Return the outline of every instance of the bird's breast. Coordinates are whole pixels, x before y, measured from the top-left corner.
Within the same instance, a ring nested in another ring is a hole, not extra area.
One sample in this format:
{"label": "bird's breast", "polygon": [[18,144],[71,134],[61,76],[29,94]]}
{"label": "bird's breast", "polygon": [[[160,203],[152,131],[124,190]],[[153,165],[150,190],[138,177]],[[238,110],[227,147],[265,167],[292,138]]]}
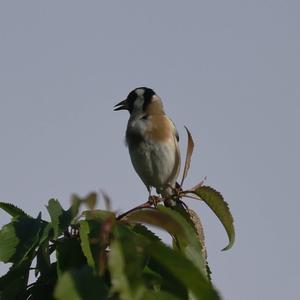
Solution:
{"label": "bird's breast", "polygon": [[145,116],[141,118],[133,120],[129,120],[126,133],[126,140],[128,145],[136,145],[144,141],[150,141],[163,143],[173,138],[174,130],[174,126],[170,119],[165,115],[151,115],[149,116]]}

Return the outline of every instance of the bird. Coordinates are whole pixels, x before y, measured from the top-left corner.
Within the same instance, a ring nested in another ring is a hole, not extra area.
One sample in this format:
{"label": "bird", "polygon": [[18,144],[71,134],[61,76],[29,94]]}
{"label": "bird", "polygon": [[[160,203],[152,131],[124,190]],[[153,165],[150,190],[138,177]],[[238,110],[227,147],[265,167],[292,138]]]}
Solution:
{"label": "bird", "polygon": [[129,111],[130,116],[127,124],[126,135],[126,143],[128,147],[131,161],[135,170],[148,190],[150,200],[151,194],[151,189],[155,188],[157,193],[166,198],[172,196],[176,186],[176,182],[180,169],[180,161],[181,163],[179,144],[179,137],[177,129],[171,119],[166,115],[161,98],[155,93],[153,89],[146,87],[138,87],[130,92],[125,100],[120,102],[114,106],[114,111],[125,110]]}

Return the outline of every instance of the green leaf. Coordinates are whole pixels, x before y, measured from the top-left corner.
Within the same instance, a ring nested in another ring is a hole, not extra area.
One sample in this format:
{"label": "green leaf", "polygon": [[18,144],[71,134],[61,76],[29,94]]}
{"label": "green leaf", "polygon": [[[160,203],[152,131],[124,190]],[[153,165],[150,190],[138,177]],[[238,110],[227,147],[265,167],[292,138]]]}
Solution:
{"label": "green leaf", "polygon": [[15,264],[21,263],[35,248],[39,244],[40,238],[40,234],[44,229],[46,225],[40,218],[34,219],[30,217],[23,216],[13,220],[11,223],[6,225],[1,229],[0,234],[0,260],[4,262],[11,262]]}
{"label": "green leaf", "polygon": [[91,220],[104,221],[108,218],[113,217],[111,218],[115,218],[115,214],[109,211],[103,210],[86,210],[88,211],[84,211],[82,214],[86,219],[87,220]]}
{"label": "green leaf", "polygon": [[98,201],[98,197],[97,193],[93,192],[92,192],[87,195],[88,196],[82,197],[81,197],[75,194],[72,195],[71,199],[73,203],[77,203],[84,204],[91,210],[93,210],[96,206]]}
{"label": "green leaf", "polygon": [[13,262],[13,257],[15,254],[17,250],[16,249],[20,242],[20,240],[17,236],[15,230],[15,222],[14,224],[13,222],[8,224],[3,227],[2,228],[0,232],[0,241],[1,239],[0,248],[0,260],[6,263],[9,262]]}
{"label": "green leaf", "polygon": [[90,230],[90,225],[88,221],[81,221],[80,224],[80,233],[81,247],[84,254],[87,260],[88,265],[94,268],[95,267],[95,263],[92,252],[90,244],[90,236],[89,238]]}
{"label": "green leaf", "polygon": [[24,296],[25,293],[28,280],[29,272],[29,268],[31,264],[31,260],[26,260],[16,267],[11,267],[10,269],[4,276],[0,277],[0,299],[10,300],[21,299],[25,299]]}
{"label": "green leaf", "polygon": [[35,275],[37,276],[39,272],[43,277],[43,275],[47,276],[49,274],[51,266],[50,262],[49,245],[49,241],[47,240],[40,244],[40,245],[37,251],[37,253],[36,260],[37,260],[36,264],[36,268]]}
{"label": "green leaf", "polygon": [[52,263],[47,273],[41,273],[41,276],[39,276],[36,282],[28,287],[27,292],[27,297],[19,298],[22,299],[28,299],[33,300],[38,299],[49,300],[53,300],[53,293],[57,280],[57,268],[56,263]]}
{"label": "green leaf", "polygon": [[64,210],[57,199],[50,199],[48,203],[47,209],[49,213],[54,233],[54,235],[53,239],[57,239],[71,224],[73,219],[77,216],[81,202],[80,200],[74,198],[73,204],[71,206],[68,210]]}
{"label": "green leaf", "polygon": [[145,226],[144,226],[141,224],[137,223],[132,226],[132,229],[135,233],[140,234],[149,239],[153,241],[155,241],[160,242],[161,240],[158,236],[151,231]]}
{"label": "green leaf", "polygon": [[177,297],[170,293],[162,291],[154,291],[148,290],[143,297],[143,300],[181,300],[181,299]]}
{"label": "green leaf", "polygon": [[110,234],[114,226],[115,222],[115,215],[111,213],[107,214],[101,214],[101,218],[98,214],[92,214],[92,219],[84,220],[80,221],[80,231],[81,247],[84,254],[87,260],[89,266],[94,268],[101,273],[105,271],[106,265],[106,249],[109,244],[109,240]]}
{"label": "green leaf", "polygon": [[[149,282],[143,282],[144,275],[141,277],[141,271],[149,268],[154,272],[152,277],[160,286],[156,286],[160,291],[170,293],[181,300],[188,299],[188,292],[192,295],[193,299],[204,300],[215,300],[219,299],[218,295],[211,284],[197,267],[182,253],[165,246],[162,242],[153,241],[132,231],[129,226],[124,226],[120,224],[116,226],[114,234],[115,239],[111,242],[111,251],[109,257],[109,268],[114,291],[119,293],[120,299],[125,300],[131,299],[138,300],[145,299],[145,295],[147,295],[149,290]],[[142,266],[146,257],[147,267]],[[156,273],[156,279],[153,278]]]}
{"label": "green leaf", "polygon": [[75,237],[73,238],[64,238],[56,242],[56,247],[57,265],[58,275],[61,276],[63,272],[67,271],[73,268],[79,268],[83,267],[86,263],[86,258],[83,253],[80,244],[80,240]]}
{"label": "green leaf", "polygon": [[201,187],[192,192],[197,195],[201,199],[208,205],[219,219],[223,225],[227,233],[229,240],[229,244],[222,250],[228,250],[233,246],[235,238],[235,231],[233,222],[234,222],[231,212],[230,212],[228,204],[224,201],[223,197],[219,192],[212,188],[208,186],[201,186]]}
{"label": "green leaf", "polygon": [[0,202],[0,208],[7,212],[9,214],[13,217],[25,216],[29,217],[23,210],[10,203]]}
{"label": "green leaf", "polygon": [[92,210],[96,207],[98,199],[97,201],[97,194],[95,192],[91,192],[84,200],[84,202],[90,210]]}
{"label": "green leaf", "polygon": [[194,299],[201,300],[215,300],[220,299],[217,293],[213,287],[191,261],[185,257],[180,253],[162,244],[162,243],[153,242],[147,245],[147,248],[150,254],[152,259],[158,264],[160,270],[165,270],[173,276],[182,284],[187,287],[192,294]]}
{"label": "green leaf", "polygon": [[192,261],[204,275],[204,276],[208,276],[206,266],[206,259],[203,255],[203,249],[201,244],[198,238],[195,230],[189,222],[179,213],[170,208],[159,205],[157,209],[149,208],[142,209],[135,211],[131,213],[126,216],[126,222],[140,222],[156,226],[165,230],[173,237],[174,237],[179,247],[179,250],[185,253],[186,257]]}
{"label": "green leaf", "polygon": [[[64,211],[60,204],[58,200],[54,199],[50,199],[48,203],[47,209],[49,213],[51,220],[52,225],[54,232],[54,237],[52,238],[57,239],[59,235],[60,236],[65,228],[65,227],[69,226],[70,223],[70,221],[69,224],[64,224],[64,226],[61,225],[62,218],[64,213]],[[64,222],[64,223],[68,223],[69,222]]]}
{"label": "green leaf", "polygon": [[142,272],[144,259],[142,254],[143,250],[137,242],[133,235],[124,227],[118,225],[118,231],[115,235],[117,238],[111,242],[108,264],[110,272],[113,291],[114,292],[119,294],[121,300],[143,300],[146,289],[142,279]]}
{"label": "green leaf", "polygon": [[104,282],[103,278],[97,276],[93,273],[92,269],[88,267],[84,267],[83,269],[77,270],[72,270],[63,274],[58,283],[55,289],[54,295],[57,300],[92,300],[107,299],[108,294],[108,290]]}

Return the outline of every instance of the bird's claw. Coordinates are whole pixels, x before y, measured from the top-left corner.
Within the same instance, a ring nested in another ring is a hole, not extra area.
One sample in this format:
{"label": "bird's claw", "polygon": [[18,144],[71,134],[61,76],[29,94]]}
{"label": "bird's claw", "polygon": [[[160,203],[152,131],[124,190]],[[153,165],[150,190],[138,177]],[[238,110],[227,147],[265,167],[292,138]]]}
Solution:
{"label": "bird's claw", "polygon": [[149,204],[155,206],[153,207],[157,207],[158,203],[162,201],[162,199],[158,196],[153,195],[149,195],[148,202]]}

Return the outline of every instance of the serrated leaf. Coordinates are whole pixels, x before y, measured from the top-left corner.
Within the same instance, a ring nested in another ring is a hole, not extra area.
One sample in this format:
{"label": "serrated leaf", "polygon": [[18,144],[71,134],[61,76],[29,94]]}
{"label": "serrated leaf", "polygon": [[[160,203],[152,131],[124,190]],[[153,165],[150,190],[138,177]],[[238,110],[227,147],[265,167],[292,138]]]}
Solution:
{"label": "serrated leaf", "polygon": [[205,236],[202,223],[197,213],[191,209],[188,209],[191,221],[193,222],[197,233],[197,235],[202,246],[202,253],[206,260],[206,267],[208,278],[211,282],[211,272],[207,259],[207,251],[205,243]]}
{"label": "serrated leaf", "polygon": [[233,222],[234,222],[233,218],[228,206],[227,202],[224,201],[223,197],[219,192],[212,188],[208,186],[202,186],[199,188],[192,192],[197,195],[201,199],[208,205],[219,219],[223,225],[227,233],[229,239],[229,243],[223,250],[228,250],[233,246],[235,238],[235,231]]}
{"label": "serrated leaf", "polygon": [[9,262],[13,262],[13,257],[15,254],[17,250],[16,249],[19,243],[20,243],[20,239],[16,235],[14,223],[13,222],[8,224],[3,227],[2,228],[0,232],[0,238],[1,242],[0,247],[0,260],[6,263]]}
{"label": "serrated leaf", "polygon": [[188,140],[186,156],[184,169],[180,186],[182,186],[186,177],[188,173],[188,171],[190,167],[191,159],[194,147],[194,144],[191,133],[190,132],[186,126],[185,125],[186,132],[187,130]]}
{"label": "serrated leaf", "polygon": [[155,234],[145,226],[142,225],[142,224],[136,223],[138,224],[134,224],[132,230],[136,233],[143,235],[144,237],[149,239],[153,241],[161,242],[161,239]]}
{"label": "serrated leaf", "polygon": [[13,217],[25,216],[29,217],[23,210],[14,205],[10,203],[0,202],[0,208],[7,212],[9,214]]}
{"label": "serrated leaf", "polygon": [[194,263],[205,276],[207,276],[206,264],[206,260],[203,254],[202,246],[200,243],[196,233],[194,229],[191,224],[189,224],[187,220],[177,212],[170,208],[159,205],[157,209],[147,208],[134,211],[126,216],[126,221],[131,222],[140,222],[145,223],[156,226],[165,230],[177,241],[179,248],[186,256],[189,259]]}
{"label": "serrated leaf", "polygon": [[190,219],[193,223],[194,224],[197,235],[202,246],[202,249],[204,257],[207,257],[206,249],[205,244],[205,237],[204,233],[203,226],[200,219],[198,215],[194,210],[190,209],[188,209],[188,214],[189,212]]}
{"label": "serrated leaf", "polygon": [[41,218],[36,219],[29,217],[22,216],[14,220],[10,223],[6,225],[1,229],[0,234],[0,260],[4,262],[11,262],[15,264],[20,264],[39,243],[40,239],[40,235],[44,228],[45,228],[46,224],[39,219]]}
{"label": "serrated leaf", "polygon": [[108,295],[108,290],[104,282],[103,278],[99,277],[94,274],[92,269],[88,267],[84,267],[83,269],[77,270],[72,270],[65,273],[59,280],[54,293],[55,299],[60,300],[92,300],[107,299]]}

